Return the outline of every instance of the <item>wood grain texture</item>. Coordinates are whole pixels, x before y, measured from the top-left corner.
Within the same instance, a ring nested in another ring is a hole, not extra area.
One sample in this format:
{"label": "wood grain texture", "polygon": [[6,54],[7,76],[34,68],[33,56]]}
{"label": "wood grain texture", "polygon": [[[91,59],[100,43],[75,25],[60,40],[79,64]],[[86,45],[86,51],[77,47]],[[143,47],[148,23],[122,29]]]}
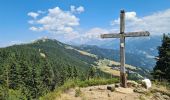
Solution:
{"label": "wood grain texture", "polygon": [[147,31],[143,31],[139,32],[131,32],[125,33],[125,37],[136,37],[149,36],[151,34]]}

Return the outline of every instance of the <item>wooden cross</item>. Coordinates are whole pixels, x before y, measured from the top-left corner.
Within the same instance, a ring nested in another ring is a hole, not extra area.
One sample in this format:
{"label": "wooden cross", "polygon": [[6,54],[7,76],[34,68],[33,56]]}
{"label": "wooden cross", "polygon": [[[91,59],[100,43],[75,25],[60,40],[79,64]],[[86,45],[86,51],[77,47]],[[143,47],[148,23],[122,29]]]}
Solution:
{"label": "wooden cross", "polygon": [[116,33],[104,34],[101,35],[101,38],[120,38],[120,85],[125,88],[127,87],[127,82],[125,68],[125,37],[137,37],[144,36],[148,36],[151,34],[147,31],[136,32],[132,32],[124,33],[125,27],[125,11],[123,10],[121,10],[120,15],[120,33]]}

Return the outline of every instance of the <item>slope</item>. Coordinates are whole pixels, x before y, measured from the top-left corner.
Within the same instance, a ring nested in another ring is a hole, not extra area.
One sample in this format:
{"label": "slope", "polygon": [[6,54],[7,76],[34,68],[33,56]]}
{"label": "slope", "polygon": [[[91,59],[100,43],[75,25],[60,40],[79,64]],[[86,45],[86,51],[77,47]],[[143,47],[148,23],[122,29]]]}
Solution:
{"label": "slope", "polygon": [[[118,54],[120,54],[118,50],[109,49],[101,48],[97,46],[81,45],[82,46],[77,46],[77,48],[88,52],[99,56],[99,58],[105,58],[119,62],[120,55]],[[152,58],[147,58],[145,55],[136,53],[137,54],[133,53],[130,53],[126,52],[126,64],[133,65],[133,66],[137,66],[143,69],[151,70],[154,65],[155,62],[153,58],[151,59]]]}
{"label": "slope", "polygon": [[[96,64],[93,62],[97,61],[97,58],[93,57],[83,54],[82,53],[72,49],[68,49],[69,45],[64,44],[56,40],[45,39],[41,39],[28,44],[26,44],[16,45],[4,48],[0,48],[0,92],[1,90],[0,95],[7,95],[5,91],[8,89],[12,89],[15,90],[19,91],[29,99],[34,98],[38,98],[38,97],[47,93],[62,85],[66,80],[79,78],[77,79],[85,80],[87,77],[89,68],[94,64]],[[1,87],[5,87],[6,89],[1,88]],[[4,99],[6,98],[1,98]]]}

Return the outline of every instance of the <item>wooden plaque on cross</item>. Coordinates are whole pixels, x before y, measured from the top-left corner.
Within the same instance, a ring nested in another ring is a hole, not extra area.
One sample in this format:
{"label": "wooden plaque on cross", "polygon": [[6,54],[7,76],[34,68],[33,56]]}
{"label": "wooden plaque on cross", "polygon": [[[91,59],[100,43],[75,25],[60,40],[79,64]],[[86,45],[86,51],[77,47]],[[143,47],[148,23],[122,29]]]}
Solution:
{"label": "wooden plaque on cross", "polygon": [[125,37],[139,37],[144,36],[148,36],[151,34],[147,31],[135,32],[128,32],[126,33],[124,32],[125,28],[125,11],[123,10],[121,10],[120,15],[120,33],[116,33],[104,34],[101,35],[101,38],[120,38],[120,84],[121,86],[126,88],[127,86],[127,81],[125,67]]}

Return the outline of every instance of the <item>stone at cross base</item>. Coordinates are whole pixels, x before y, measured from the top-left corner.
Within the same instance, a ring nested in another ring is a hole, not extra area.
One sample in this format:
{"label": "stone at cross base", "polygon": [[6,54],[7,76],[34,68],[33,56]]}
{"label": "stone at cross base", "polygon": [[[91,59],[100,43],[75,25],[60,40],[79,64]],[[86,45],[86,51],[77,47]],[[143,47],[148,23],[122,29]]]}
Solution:
{"label": "stone at cross base", "polygon": [[147,31],[133,32],[129,32],[125,33],[124,30],[125,32],[125,12],[126,11],[122,10],[120,12],[120,33],[116,33],[104,34],[101,35],[101,38],[120,38],[120,83],[122,87],[126,88],[127,86],[127,81],[125,69],[125,37],[139,37],[144,36],[148,36],[151,34]]}

